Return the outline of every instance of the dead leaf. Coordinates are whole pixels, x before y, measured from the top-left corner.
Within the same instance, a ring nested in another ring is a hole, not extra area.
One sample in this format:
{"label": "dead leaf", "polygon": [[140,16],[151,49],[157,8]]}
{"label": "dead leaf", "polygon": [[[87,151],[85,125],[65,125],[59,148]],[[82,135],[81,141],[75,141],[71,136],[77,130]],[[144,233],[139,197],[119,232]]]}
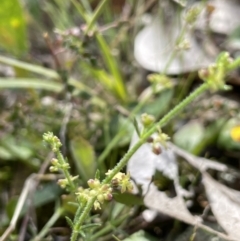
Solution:
{"label": "dead leaf", "polygon": [[201,172],[203,172],[207,170],[208,169],[213,169],[219,171],[225,171],[229,168],[227,166],[221,163],[204,158],[198,157],[193,155],[178,147],[172,143],[169,143],[168,145],[171,150],[176,154],[182,157],[190,164],[196,168]]}
{"label": "dead leaf", "polygon": [[[142,185],[144,194],[147,190],[154,174],[157,170],[161,172],[171,180],[175,180],[178,176],[178,167],[176,161],[175,155],[171,149],[166,150],[163,146],[161,155],[157,155],[152,152],[151,144],[147,143],[141,146],[135,153],[128,162],[127,169],[130,173],[132,178],[137,182],[135,183]],[[138,137],[137,133],[134,133],[130,147],[134,145],[138,141],[139,137]]]}
{"label": "dead leaf", "polygon": [[228,234],[231,238],[239,240],[240,238],[240,192],[231,189],[219,183],[212,178],[207,173],[203,173],[203,182],[210,204],[212,211],[218,222],[221,226]]}
{"label": "dead leaf", "polygon": [[196,217],[191,214],[186,207],[185,203],[182,197],[180,196],[179,195],[173,198],[170,198],[163,192],[158,191],[156,186],[152,184],[151,184],[147,193],[144,198],[144,203],[148,208],[153,209],[164,214],[182,221],[191,225],[195,225],[201,221],[200,217]]}

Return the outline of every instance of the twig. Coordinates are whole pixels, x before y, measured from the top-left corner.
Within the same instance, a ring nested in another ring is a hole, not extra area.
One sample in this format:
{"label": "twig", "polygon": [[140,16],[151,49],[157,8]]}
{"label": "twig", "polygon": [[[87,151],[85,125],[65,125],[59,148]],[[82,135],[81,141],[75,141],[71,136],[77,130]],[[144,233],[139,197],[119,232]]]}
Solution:
{"label": "twig", "polygon": [[69,101],[69,103],[67,103],[64,117],[62,123],[60,131],[60,138],[63,145],[62,146],[62,152],[64,156],[66,153],[66,138],[67,126],[69,122],[71,115],[73,107],[73,104],[71,102],[71,98],[68,94],[70,95],[70,93],[67,93],[67,101]]}
{"label": "twig", "polygon": [[26,201],[28,194],[35,189],[35,184],[37,180],[56,180],[57,176],[52,174],[45,175],[39,174],[31,174],[27,179],[24,184],[24,186],[20,196],[18,200],[18,202],[14,212],[14,214],[8,227],[0,238],[0,241],[5,241],[8,237],[15,229],[18,219],[21,213],[23,207]]}
{"label": "twig", "polygon": [[202,229],[212,234],[214,234],[221,238],[222,238],[229,241],[239,241],[239,240],[232,238],[223,233],[217,231],[205,225],[200,223],[200,224],[195,225],[197,226],[197,227]]}
{"label": "twig", "polygon": [[25,203],[25,201],[29,192],[34,186],[34,180],[36,176],[36,174],[32,174],[25,182],[23,189],[18,201],[15,211],[8,228],[7,228],[3,234],[0,238],[0,241],[2,241],[6,240],[9,235],[13,232],[16,226],[17,221],[20,215],[22,209]]}
{"label": "twig", "polygon": [[208,169],[212,169],[220,171],[225,171],[229,168],[227,166],[221,163],[204,158],[198,157],[193,155],[178,147],[172,143],[169,143],[168,146],[178,155],[182,157],[193,166],[199,170],[200,172],[204,172]]}
{"label": "twig", "polygon": [[[32,195],[31,196],[27,205],[28,207],[27,213],[24,218],[23,223],[22,223],[19,236],[18,241],[24,241],[26,231],[28,222],[29,220],[30,208],[32,201]],[[39,169],[38,175],[41,175],[45,173],[47,168],[49,165],[49,163],[52,158],[53,154],[51,152],[49,155],[46,159],[41,166],[40,171]],[[39,183],[39,180],[35,180],[34,182],[31,190],[28,191],[35,190]],[[31,194],[34,194],[32,193],[34,192],[30,193]]]}
{"label": "twig", "polygon": [[63,213],[64,211],[64,209],[62,208],[58,208],[42,229],[40,233],[34,238],[34,241],[38,241],[42,240],[44,236],[48,233],[48,231]]}
{"label": "twig", "polygon": [[54,61],[57,68],[59,71],[61,68],[61,66],[60,61],[59,61],[57,56],[56,55],[51,42],[48,34],[49,33],[45,33],[43,36],[46,43],[49,49]]}

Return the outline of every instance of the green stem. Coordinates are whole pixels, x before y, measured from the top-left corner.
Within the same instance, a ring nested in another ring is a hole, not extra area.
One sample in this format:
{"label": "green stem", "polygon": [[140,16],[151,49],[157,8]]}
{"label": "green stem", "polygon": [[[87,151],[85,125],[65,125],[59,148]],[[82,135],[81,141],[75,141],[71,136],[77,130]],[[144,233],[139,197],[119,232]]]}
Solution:
{"label": "green stem", "polygon": [[104,226],[101,230],[96,233],[95,233],[90,237],[90,241],[94,241],[98,239],[96,238],[103,237],[101,236],[105,235],[111,231],[115,229],[125,220],[126,220],[127,217],[129,217],[129,213],[128,213],[124,215],[125,216],[119,217],[115,220],[114,221],[110,221],[105,225]]}
{"label": "green stem", "polygon": [[88,213],[89,214],[96,199],[96,197],[92,197],[87,203],[82,213],[79,218],[74,225],[73,232],[72,230],[72,235],[70,241],[76,241],[79,234],[79,232],[81,228],[81,226],[87,217]]}
{"label": "green stem", "polygon": [[[76,188],[74,183],[71,178],[69,171],[67,169],[63,168],[62,170],[64,175],[67,180],[69,185],[72,192],[75,192]],[[59,150],[56,154],[57,154],[57,158],[59,161],[61,165],[67,164],[66,163],[66,162],[64,158],[63,157],[63,156]]]}
{"label": "green stem", "polygon": [[42,240],[44,236],[48,233],[49,230],[59,218],[59,217],[63,214],[64,210],[63,208],[58,208],[53,215],[48,221],[37,236],[34,239],[34,241]]}
{"label": "green stem", "polygon": [[107,3],[110,0],[102,0],[98,6],[97,7],[97,8],[94,13],[93,16],[89,22],[85,33],[87,35],[92,28],[96,21],[99,16]]}
{"label": "green stem", "polygon": [[171,54],[163,71],[163,74],[167,74],[166,73],[172,62],[176,56],[176,55],[179,50],[176,49],[177,45],[181,42],[184,36],[187,29],[187,24],[185,24],[182,29],[178,37],[175,42],[174,46],[174,50]]}
{"label": "green stem", "polygon": [[87,23],[89,16],[86,14],[84,9],[79,2],[75,0],[71,0],[71,1],[76,8],[79,13],[84,19]]}
{"label": "green stem", "polygon": [[106,184],[111,182],[112,178],[126,165],[129,160],[133,155],[139,148],[140,146],[146,142],[147,138],[151,136],[159,127],[163,127],[165,125],[174,117],[184,108],[189,104],[198,96],[208,89],[209,87],[207,83],[204,83],[186,98],[167,114],[156,124],[147,131],[139,140],[125,155],[117,165],[107,177],[103,180],[102,184]]}

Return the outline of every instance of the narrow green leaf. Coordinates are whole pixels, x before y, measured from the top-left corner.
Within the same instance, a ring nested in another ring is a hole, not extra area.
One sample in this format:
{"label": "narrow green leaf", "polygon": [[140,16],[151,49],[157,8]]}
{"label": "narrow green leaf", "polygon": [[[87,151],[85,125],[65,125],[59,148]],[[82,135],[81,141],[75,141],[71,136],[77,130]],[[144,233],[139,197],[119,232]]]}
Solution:
{"label": "narrow green leaf", "polygon": [[70,141],[70,149],[74,159],[77,168],[81,178],[86,181],[95,176],[96,168],[95,157],[94,150],[90,143],[85,140],[81,138],[79,138]]}
{"label": "narrow green leaf", "polygon": [[[36,65],[24,62],[14,59],[2,56],[0,56],[0,63],[1,63],[15,67],[26,70],[33,73],[42,75],[49,78],[55,79],[59,79],[60,77],[58,73],[56,71],[52,70]],[[87,93],[92,96],[95,96],[94,98],[100,103],[104,103],[105,101],[96,96],[95,94],[93,90],[81,82],[72,78],[70,78],[68,82],[68,84],[72,86],[81,91],[85,91]]]}
{"label": "narrow green leaf", "polygon": [[63,86],[62,84],[50,81],[44,81],[40,79],[14,78],[0,78],[0,89],[4,89],[8,88],[15,89],[21,88],[25,88],[42,89],[56,92],[60,92],[63,88]]}
{"label": "narrow green leaf", "polygon": [[86,234],[82,231],[80,229],[79,234],[84,238],[86,238]]}
{"label": "narrow green leaf", "polygon": [[100,173],[99,169],[97,169],[95,175],[95,179],[101,180],[100,179]]}
{"label": "narrow green leaf", "polygon": [[6,157],[8,157],[11,159],[15,160],[28,161],[33,155],[33,151],[31,147],[26,144],[28,143],[23,140],[24,141],[18,142],[15,140],[17,139],[13,137],[15,136],[10,136],[11,135],[7,136],[4,136],[6,137],[1,139],[3,140],[0,140],[0,148],[3,150],[5,150]]}
{"label": "narrow green leaf", "polygon": [[47,77],[57,79],[59,78],[59,74],[56,71],[52,70],[36,65],[28,63],[14,59],[2,56],[0,56],[0,63],[8,65],[19,68],[24,69],[37,74],[40,74]]}
{"label": "narrow green leaf", "polygon": [[73,195],[63,195],[61,198],[61,204],[63,205],[61,205],[64,210],[68,213],[70,213],[74,215],[76,214],[77,209],[79,205],[80,204],[78,204],[72,201],[75,201],[75,196]]}
{"label": "narrow green leaf", "polygon": [[105,40],[101,34],[97,33],[96,36],[96,38],[100,47],[106,64],[110,72],[113,77],[113,83],[114,89],[118,96],[122,101],[126,101],[128,97],[127,98],[127,94],[125,86],[118,66],[113,56],[112,55],[110,50]]}
{"label": "narrow green leaf", "polygon": [[20,2],[17,0],[1,0],[0,17],[0,45],[8,51],[19,54],[27,50],[28,46],[27,42],[26,27],[23,11],[21,7]]}
{"label": "narrow green leaf", "polygon": [[138,124],[136,118],[133,119],[133,124],[138,135],[139,138],[141,136],[141,132],[140,132]]}
{"label": "narrow green leaf", "polygon": [[73,229],[73,223],[71,219],[69,217],[65,216],[67,222],[71,229]]}
{"label": "narrow green leaf", "polygon": [[68,204],[74,206],[74,207],[78,207],[80,205],[78,203],[74,202],[68,202]]}
{"label": "narrow green leaf", "polygon": [[84,229],[88,229],[101,226],[101,224],[99,223],[95,223],[91,224],[87,224],[82,226],[83,231]]}
{"label": "narrow green leaf", "polygon": [[118,202],[129,206],[138,205],[143,205],[143,198],[139,196],[131,194],[132,193],[125,193],[115,192],[113,196],[114,196],[114,199]]}

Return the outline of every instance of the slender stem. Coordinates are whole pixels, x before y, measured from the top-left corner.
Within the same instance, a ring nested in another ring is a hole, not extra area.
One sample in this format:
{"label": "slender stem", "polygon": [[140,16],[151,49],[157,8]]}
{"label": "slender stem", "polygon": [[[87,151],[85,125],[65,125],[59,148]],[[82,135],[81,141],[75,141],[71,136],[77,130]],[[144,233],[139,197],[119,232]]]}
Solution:
{"label": "slender stem", "polygon": [[102,184],[110,183],[113,177],[126,165],[129,160],[138,149],[140,146],[146,142],[147,138],[151,136],[157,129],[157,128],[162,127],[165,125],[174,117],[184,108],[189,104],[198,96],[208,89],[209,87],[207,83],[204,83],[186,98],[167,114],[156,124],[147,131],[139,140],[125,155],[118,164],[107,177],[103,180]]}
{"label": "slender stem", "polygon": [[94,13],[93,16],[89,22],[85,33],[86,34],[91,30],[98,17],[101,13],[105,6],[109,0],[102,0],[98,6],[97,7],[97,8]]}
{"label": "slender stem", "polygon": [[[73,193],[76,189],[75,185],[71,178],[69,171],[67,169],[63,168],[62,170],[64,174],[64,175],[66,178],[71,189],[72,192],[73,190]],[[57,154],[57,158],[59,161],[61,165],[66,164],[66,162],[63,156],[59,150],[56,154]]]}
{"label": "slender stem", "polygon": [[87,216],[91,210],[94,203],[96,199],[96,197],[92,197],[87,203],[82,213],[79,218],[74,225],[73,232],[72,230],[72,235],[70,241],[76,241],[79,234],[79,233],[81,226],[85,220]]}
{"label": "slender stem", "polygon": [[89,16],[87,15],[86,14],[84,9],[79,2],[75,0],[71,0],[71,1],[76,8],[80,15],[84,18],[87,23],[88,19]]}
{"label": "slender stem", "polygon": [[90,241],[94,241],[98,238],[108,233],[114,229],[125,220],[126,220],[127,217],[129,217],[129,213],[126,214],[122,216],[117,218],[116,220],[110,221],[99,231],[90,236]]}
{"label": "slender stem", "polygon": [[176,48],[178,44],[182,41],[182,39],[184,36],[187,29],[187,25],[185,24],[182,29],[178,37],[175,42],[174,47],[174,49],[169,58],[167,62],[163,71],[163,74],[167,74],[166,73],[168,69],[172,63],[172,62],[176,56],[176,55],[179,50],[176,49],[178,48]]}
{"label": "slender stem", "polygon": [[34,239],[34,241],[42,240],[44,236],[48,233],[49,230],[59,218],[62,214],[63,214],[64,210],[63,208],[58,208],[53,215],[45,225],[40,232]]}

